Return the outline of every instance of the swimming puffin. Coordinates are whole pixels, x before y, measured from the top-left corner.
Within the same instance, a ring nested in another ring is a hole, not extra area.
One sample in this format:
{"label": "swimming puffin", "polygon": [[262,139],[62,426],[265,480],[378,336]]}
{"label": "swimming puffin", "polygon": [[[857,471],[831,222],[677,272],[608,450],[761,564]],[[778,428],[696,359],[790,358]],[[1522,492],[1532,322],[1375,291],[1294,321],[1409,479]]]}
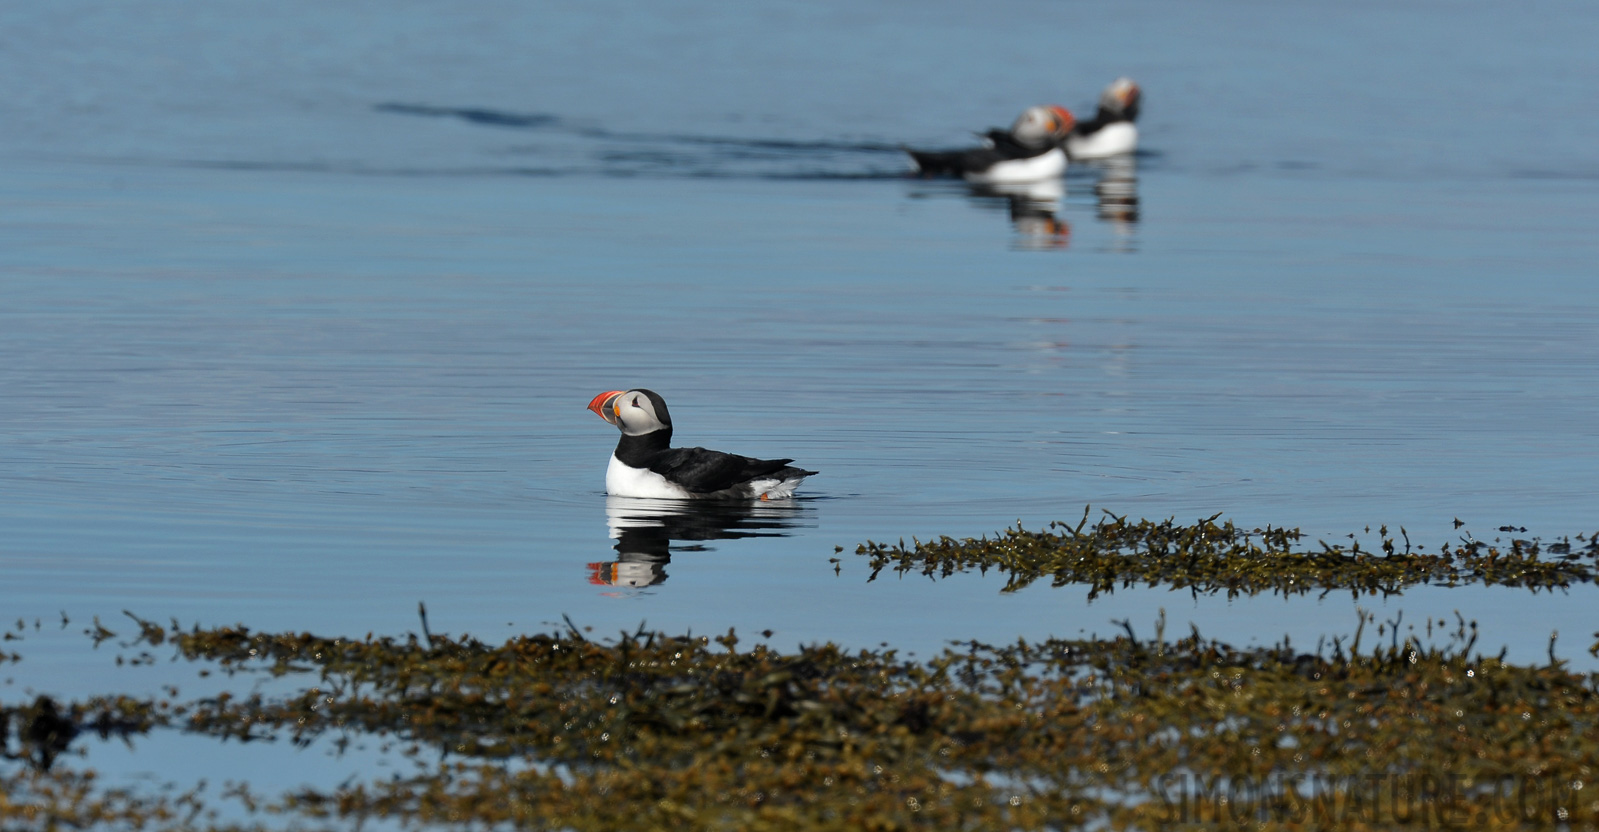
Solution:
{"label": "swimming puffin", "polygon": [[1056,106],[1030,107],[1020,115],[1009,130],[991,129],[984,136],[984,146],[959,151],[923,151],[906,148],[923,176],[954,175],[976,184],[1005,184],[1037,181],[1062,176],[1067,166],[1067,156],[1062,149],[1062,143],[1074,126],[1074,117],[1065,108]]}
{"label": "swimming puffin", "polygon": [[1101,94],[1096,115],[1092,120],[1077,124],[1071,130],[1065,141],[1065,149],[1071,159],[1096,159],[1132,153],[1136,150],[1138,135],[1135,123],[1138,116],[1141,102],[1141,88],[1129,78],[1121,77],[1112,82]]}
{"label": "swimming puffin", "polygon": [[699,448],[670,448],[673,425],[664,398],[649,389],[603,392],[593,398],[587,408],[621,430],[622,436],[606,470],[606,490],[611,495],[628,497],[678,499],[766,500],[789,497],[804,478],[818,473],[788,465],[792,459],[764,460]]}

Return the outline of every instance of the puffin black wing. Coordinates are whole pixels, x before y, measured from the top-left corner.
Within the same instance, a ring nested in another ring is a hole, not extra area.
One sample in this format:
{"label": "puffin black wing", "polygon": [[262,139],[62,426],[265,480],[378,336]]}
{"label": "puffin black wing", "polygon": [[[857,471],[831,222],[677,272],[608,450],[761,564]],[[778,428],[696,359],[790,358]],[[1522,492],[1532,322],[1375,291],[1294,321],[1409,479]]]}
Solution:
{"label": "puffin black wing", "polygon": [[1005,161],[1007,157],[990,148],[974,148],[974,149],[955,151],[927,151],[907,150],[918,166],[919,172],[925,176],[953,176],[958,177],[969,171],[984,171],[1001,161]]}
{"label": "puffin black wing", "polygon": [[1089,136],[1111,124],[1123,122],[1135,122],[1139,114],[1140,98],[1135,96],[1129,104],[1119,110],[1113,110],[1101,104],[1092,120],[1077,123],[1072,130],[1072,134],[1079,136]]}
{"label": "puffin black wing", "polygon": [[792,472],[791,476],[806,476],[816,473],[788,466],[792,459],[764,460],[695,447],[665,449],[649,460],[648,469],[692,492],[703,494],[721,491],[760,478],[786,478],[785,472]]}
{"label": "puffin black wing", "polygon": [[960,176],[967,172],[982,172],[1003,161],[1030,158],[1049,152],[1055,145],[1049,144],[1039,147],[1027,147],[1016,141],[1008,131],[996,129],[986,132],[987,146],[955,151],[924,151],[907,148],[906,151],[913,159],[924,176]]}

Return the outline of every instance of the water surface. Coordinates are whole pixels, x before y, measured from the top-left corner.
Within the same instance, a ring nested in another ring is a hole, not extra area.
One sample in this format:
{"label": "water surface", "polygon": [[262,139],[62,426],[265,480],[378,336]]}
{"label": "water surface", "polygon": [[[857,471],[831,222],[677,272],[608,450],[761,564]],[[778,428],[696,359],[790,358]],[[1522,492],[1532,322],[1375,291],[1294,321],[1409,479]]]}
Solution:
{"label": "water surface", "polygon": [[[929,651],[951,639],[1112,633],[1123,618],[1146,631],[1163,607],[1172,627],[1242,642],[1349,632],[1357,604],[1409,622],[1462,610],[1521,659],[1539,659],[1557,628],[1564,656],[1586,663],[1592,587],[1534,599],[1514,589],[1417,589],[1395,599],[1218,599],[1134,588],[1092,601],[1072,587],[1001,595],[999,576],[867,581],[853,548],[866,539],[978,534],[1097,512],[1296,526],[1328,540],[1386,523],[1425,547],[1509,525],[1549,537],[1599,528],[1592,472],[1599,455],[1598,94],[1599,12],[1551,4],[1526,13],[1489,3],[1291,8],[1240,2],[1193,7],[1154,0],[1094,8],[1018,2],[976,24],[955,6],[538,9],[490,3],[448,17],[422,4],[275,5],[271,10],[81,2],[1,11],[0,260],[0,607],[28,621],[148,618],[350,634],[414,632],[422,600],[435,630],[492,637],[573,621],[602,633],[634,628],[759,633],[784,646],[821,640]],[[817,471],[800,500],[763,518],[664,519],[625,540],[602,486],[615,431],[583,409],[595,392],[642,385],[668,397],[681,443],[794,459]],[[1126,73],[1146,87],[1145,149],[1130,172],[1074,167],[1042,227],[1004,195],[906,178],[898,144],[952,144],[1041,100],[1087,110],[1100,85]],[[36,635],[8,689],[100,692],[121,683],[108,658]],[[1108,213],[1097,188],[1113,175],[1137,193],[1137,220]],[[630,553],[644,579],[615,580]]]}

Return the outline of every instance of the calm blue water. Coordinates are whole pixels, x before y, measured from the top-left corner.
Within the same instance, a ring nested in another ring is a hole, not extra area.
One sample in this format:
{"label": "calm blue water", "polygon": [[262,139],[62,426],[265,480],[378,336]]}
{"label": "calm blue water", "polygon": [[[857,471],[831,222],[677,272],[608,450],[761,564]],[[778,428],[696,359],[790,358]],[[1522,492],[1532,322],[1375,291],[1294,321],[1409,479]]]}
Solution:
{"label": "calm blue water", "polygon": [[[73,624],[55,641],[38,634],[1,691],[125,689],[107,654],[75,649],[82,624],[129,609],[155,619],[353,634],[412,632],[423,600],[434,630],[494,637],[570,619],[603,633],[639,625],[699,632],[774,630],[774,645],[826,640],[928,651],[951,639],[1110,633],[1123,617],[1147,633],[1157,614],[1237,642],[1348,633],[1355,625],[1354,600],[1209,599],[1138,589],[1087,602],[1083,590],[1038,588],[1001,596],[999,578],[867,580],[853,549],[863,540],[977,534],[1096,512],[1297,526],[1328,540],[1385,523],[1428,547],[1511,523],[1549,537],[1599,528],[1599,288],[1599,9],[1571,5],[1178,3],[1156,0],[1105,6],[1012,2],[976,20],[958,4],[535,7],[494,2],[446,12],[430,4],[11,4],[0,12],[0,615]],[[1057,231],[1013,224],[1006,198],[908,178],[896,144],[953,145],[1037,102],[1088,112],[1100,86],[1125,73],[1145,86],[1144,149],[1133,172],[1073,169],[1053,210]],[[702,528],[667,517],[655,531],[601,493],[615,432],[583,409],[595,392],[642,385],[667,396],[681,443],[796,460],[817,471],[800,503]],[[1592,587],[1562,594],[1426,589],[1358,605],[1412,622],[1460,609],[1524,659],[1540,659],[1553,629],[1567,658],[1587,660]],[[1137,221],[1108,218],[1095,193],[1106,176],[1137,190]]]}

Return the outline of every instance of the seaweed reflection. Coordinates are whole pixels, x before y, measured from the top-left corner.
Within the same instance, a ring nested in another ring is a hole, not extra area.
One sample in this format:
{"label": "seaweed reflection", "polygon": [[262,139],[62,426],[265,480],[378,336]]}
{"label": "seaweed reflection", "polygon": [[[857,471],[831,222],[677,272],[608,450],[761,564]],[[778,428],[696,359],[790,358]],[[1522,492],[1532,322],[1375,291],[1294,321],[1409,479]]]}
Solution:
{"label": "seaweed reflection", "polygon": [[777,500],[754,503],[675,501],[608,496],[605,503],[609,536],[615,540],[616,560],[588,564],[591,584],[636,588],[661,584],[668,577],[664,569],[674,552],[707,551],[703,541],[788,536],[787,529],[795,527],[810,513],[796,500]]}

